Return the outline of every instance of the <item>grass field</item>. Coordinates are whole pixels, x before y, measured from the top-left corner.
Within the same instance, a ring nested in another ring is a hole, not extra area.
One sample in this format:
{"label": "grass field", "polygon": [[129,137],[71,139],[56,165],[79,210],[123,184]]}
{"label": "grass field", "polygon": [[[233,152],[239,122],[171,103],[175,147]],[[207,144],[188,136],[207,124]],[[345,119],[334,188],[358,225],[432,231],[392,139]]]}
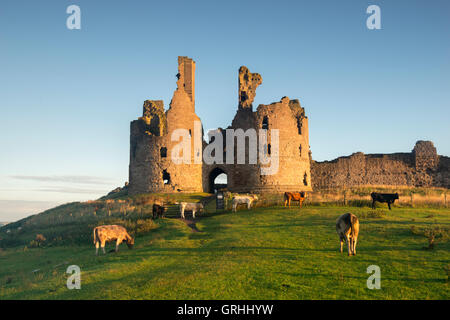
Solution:
{"label": "grass field", "polygon": [[[438,242],[433,250],[424,249],[429,243],[423,232],[438,227],[448,234],[450,223],[449,208],[417,208],[371,209],[367,207],[319,206],[307,206],[300,210],[296,208],[262,207],[248,211],[244,209],[234,213],[227,212],[205,214],[195,222],[199,232],[194,232],[186,223],[178,219],[168,218],[156,220],[155,226],[137,236],[134,250],[130,250],[123,244],[120,252],[96,257],[90,234],[78,244],[49,246],[44,248],[27,248],[17,246],[0,250],[0,299],[449,299],[450,245],[448,239],[436,237]],[[338,252],[339,243],[335,228],[336,217],[346,212],[352,212],[360,218],[360,233],[356,256],[349,257]],[[68,290],[66,268],[74,264],[81,268],[81,290]],[[378,265],[381,270],[381,290],[368,290],[366,283],[369,276],[366,272],[369,265]]]}

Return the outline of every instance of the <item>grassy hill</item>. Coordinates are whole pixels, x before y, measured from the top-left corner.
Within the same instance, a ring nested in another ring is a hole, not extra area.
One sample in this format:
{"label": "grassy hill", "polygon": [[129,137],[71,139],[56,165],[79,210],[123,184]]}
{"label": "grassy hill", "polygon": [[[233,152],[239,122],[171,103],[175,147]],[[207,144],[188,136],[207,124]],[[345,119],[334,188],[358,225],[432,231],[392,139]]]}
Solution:
{"label": "grassy hill", "polygon": [[[277,206],[260,207],[250,211],[243,209],[234,214],[227,211],[215,213],[211,203],[206,213],[196,220],[195,229],[176,217],[175,207],[171,206],[167,219],[150,220],[151,202],[160,197],[170,204],[178,200],[169,195],[151,195],[122,200],[67,204],[9,225],[14,234],[5,235],[4,228],[0,228],[0,266],[0,299],[445,299],[449,298],[448,277],[450,270],[450,245],[447,237],[450,225],[449,209],[396,207],[391,211],[381,208],[373,210],[366,206],[355,207],[323,205],[309,205],[300,210],[296,208],[288,209]],[[121,223],[136,236],[135,248],[131,251],[123,244],[119,253],[110,253],[96,257],[92,239],[92,227],[102,223]],[[358,255],[353,257],[338,253],[339,242],[335,229],[335,218],[345,212],[353,212],[360,218],[361,228],[357,249]],[[66,268],[73,263],[81,268],[81,290],[68,290]],[[374,264],[381,268],[381,290],[367,290],[367,267]],[[185,200],[199,201],[207,194],[182,195]],[[427,249],[434,230],[435,240],[434,249]],[[35,234],[41,234],[47,239],[43,242],[35,242]]]}

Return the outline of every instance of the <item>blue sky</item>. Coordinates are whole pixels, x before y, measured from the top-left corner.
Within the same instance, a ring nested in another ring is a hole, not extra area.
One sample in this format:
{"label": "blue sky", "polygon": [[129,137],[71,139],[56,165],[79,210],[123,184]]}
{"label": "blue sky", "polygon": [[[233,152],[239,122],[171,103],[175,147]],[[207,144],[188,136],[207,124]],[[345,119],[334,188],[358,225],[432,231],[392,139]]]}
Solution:
{"label": "blue sky", "polygon": [[[11,221],[60,203],[97,198],[128,180],[129,122],[141,115],[143,101],[147,99],[163,99],[167,108],[176,85],[177,55],[190,56],[196,61],[196,110],[206,129],[229,126],[237,107],[237,71],[242,64],[263,75],[263,83],[257,90],[254,106],[278,101],[284,96],[299,99],[309,118],[311,150],[314,160],[329,160],[358,151],[369,153],[409,152],[417,139],[432,140],[440,154],[450,156],[450,107],[450,1],[158,1],[7,1],[0,2],[0,221]],[[372,4],[380,5],[382,30],[368,30],[366,8]],[[66,8],[73,3],[81,7],[81,30],[68,30]]]}

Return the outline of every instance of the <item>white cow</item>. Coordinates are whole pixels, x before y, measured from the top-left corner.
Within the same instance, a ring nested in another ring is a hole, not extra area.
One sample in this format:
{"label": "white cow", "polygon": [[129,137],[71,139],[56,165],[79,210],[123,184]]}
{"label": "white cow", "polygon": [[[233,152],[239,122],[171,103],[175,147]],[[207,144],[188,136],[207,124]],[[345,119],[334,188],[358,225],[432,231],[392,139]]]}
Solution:
{"label": "white cow", "polygon": [[202,212],[204,208],[202,203],[195,203],[181,202],[179,203],[180,207],[181,218],[184,219],[185,219],[184,211],[192,211],[193,217],[195,220],[195,214],[197,211]]}
{"label": "white cow", "polygon": [[253,202],[259,199],[257,195],[237,195],[232,197],[232,208],[233,212],[236,212],[237,206],[240,204],[247,204],[247,208],[250,209]]}

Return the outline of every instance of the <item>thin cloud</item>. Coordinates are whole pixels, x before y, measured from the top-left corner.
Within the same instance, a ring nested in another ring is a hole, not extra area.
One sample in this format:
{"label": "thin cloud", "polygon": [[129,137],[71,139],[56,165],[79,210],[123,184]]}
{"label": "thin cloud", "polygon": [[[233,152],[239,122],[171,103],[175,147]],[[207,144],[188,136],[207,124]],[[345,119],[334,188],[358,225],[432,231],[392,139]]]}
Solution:
{"label": "thin cloud", "polygon": [[19,175],[10,176],[10,178],[20,180],[33,181],[42,182],[63,182],[68,183],[85,184],[102,185],[106,185],[111,184],[111,180],[105,178],[93,176],[79,176],[63,175],[59,176],[55,175],[51,176],[39,176]]}
{"label": "thin cloud", "polygon": [[30,215],[38,213],[54,207],[58,205],[62,204],[62,202],[52,201],[41,201],[19,200],[0,200],[0,222],[12,222],[26,217]]}
{"label": "thin cloud", "polygon": [[51,192],[62,193],[81,194],[103,194],[107,192],[107,190],[89,189],[81,188],[61,187],[49,187],[47,188],[43,188],[35,189],[32,191],[43,192]]}

